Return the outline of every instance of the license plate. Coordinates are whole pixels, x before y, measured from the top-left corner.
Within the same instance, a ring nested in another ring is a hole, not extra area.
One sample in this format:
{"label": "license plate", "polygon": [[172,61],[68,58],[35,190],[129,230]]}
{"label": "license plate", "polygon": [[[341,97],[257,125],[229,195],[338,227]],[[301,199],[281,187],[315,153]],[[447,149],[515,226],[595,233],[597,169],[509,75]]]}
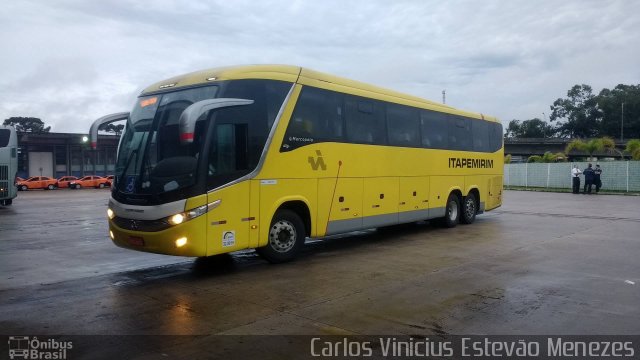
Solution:
{"label": "license plate", "polygon": [[142,237],[138,237],[130,236],[128,239],[128,243],[133,246],[144,246],[144,240]]}

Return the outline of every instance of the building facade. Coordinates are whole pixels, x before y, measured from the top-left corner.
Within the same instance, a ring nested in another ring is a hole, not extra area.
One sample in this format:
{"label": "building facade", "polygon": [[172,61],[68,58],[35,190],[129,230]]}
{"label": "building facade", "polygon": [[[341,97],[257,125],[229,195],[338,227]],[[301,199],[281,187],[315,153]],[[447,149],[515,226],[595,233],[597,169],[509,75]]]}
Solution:
{"label": "building facade", "polygon": [[113,174],[115,167],[116,156],[119,139],[119,135],[99,135],[97,151],[91,148],[86,134],[60,133],[19,133],[18,140],[18,171],[17,176],[24,178],[35,176],[47,176],[57,178],[67,175],[72,175],[78,177],[89,175],[97,175],[104,176]]}

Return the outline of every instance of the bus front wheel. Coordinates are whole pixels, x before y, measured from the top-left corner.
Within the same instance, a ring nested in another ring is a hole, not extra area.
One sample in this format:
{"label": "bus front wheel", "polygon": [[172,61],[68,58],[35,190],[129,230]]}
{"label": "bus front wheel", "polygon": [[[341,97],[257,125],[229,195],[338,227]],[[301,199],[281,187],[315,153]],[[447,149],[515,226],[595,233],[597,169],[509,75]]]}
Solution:
{"label": "bus front wheel", "polygon": [[455,193],[451,193],[448,198],[446,206],[445,215],[442,219],[442,223],[445,227],[450,228],[454,227],[458,224],[460,217],[460,202],[459,198]]}
{"label": "bus front wheel", "polygon": [[476,217],[477,211],[477,202],[474,193],[470,192],[463,200],[461,216],[460,217],[460,222],[464,224],[469,224],[473,223]]}
{"label": "bus front wheel", "polygon": [[279,263],[293,260],[303,245],[305,240],[305,229],[304,224],[299,216],[291,210],[283,209],[276,212],[269,229],[268,242],[266,246],[256,249],[257,252],[268,261],[272,263]]}

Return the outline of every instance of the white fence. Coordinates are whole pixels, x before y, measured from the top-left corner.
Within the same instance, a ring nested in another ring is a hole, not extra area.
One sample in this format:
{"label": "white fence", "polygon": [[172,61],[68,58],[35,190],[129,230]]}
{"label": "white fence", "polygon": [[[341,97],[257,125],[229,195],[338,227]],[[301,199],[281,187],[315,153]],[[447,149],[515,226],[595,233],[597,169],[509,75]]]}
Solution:
{"label": "white fence", "polygon": [[[575,164],[582,170],[588,167],[588,162],[566,162],[564,163],[530,163],[508,164],[504,164],[504,186],[510,186],[548,188],[571,188],[571,170]],[[613,191],[640,192],[640,161],[604,161],[599,163],[603,171],[601,177],[603,191]],[[581,185],[584,185],[584,176],[581,176]],[[595,162],[591,162],[595,168]]]}

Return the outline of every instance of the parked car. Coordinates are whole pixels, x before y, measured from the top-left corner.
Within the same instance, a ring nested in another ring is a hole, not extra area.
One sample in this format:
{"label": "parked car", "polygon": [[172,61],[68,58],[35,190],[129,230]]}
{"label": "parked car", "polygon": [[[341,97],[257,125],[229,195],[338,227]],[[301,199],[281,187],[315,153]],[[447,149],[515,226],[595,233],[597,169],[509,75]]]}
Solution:
{"label": "parked car", "polygon": [[25,179],[20,177],[18,177],[16,176],[14,184],[17,186],[18,183],[21,182],[25,181]]}
{"label": "parked car", "polygon": [[109,186],[109,180],[103,177],[99,176],[86,176],[82,178],[71,182],[70,181],[69,187],[75,189],[79,189],[83,187],[87,187],[102,188]]}
{"label": "parked car", "polygon": [[107,178],[105,179],[109,180],[109,185],[107,186],[112,186],[114,181],[114,175],[109,175],[105,177]]}
{"label": "parked car", "polygon": [[16,185],[19,190],[25,191],[29,189],[43,189],[52,190],[57,187],[57,179],[52,178],[43,176],[38,176],[34,177],[31,177],[25,180],[17,182]]}
{"label": "parked car", "polygon": [[78,178],[74,176],[64,176],[58,179],[58,187],[61,188],[68,188],[70,183],[75,180],[78,180]]}

